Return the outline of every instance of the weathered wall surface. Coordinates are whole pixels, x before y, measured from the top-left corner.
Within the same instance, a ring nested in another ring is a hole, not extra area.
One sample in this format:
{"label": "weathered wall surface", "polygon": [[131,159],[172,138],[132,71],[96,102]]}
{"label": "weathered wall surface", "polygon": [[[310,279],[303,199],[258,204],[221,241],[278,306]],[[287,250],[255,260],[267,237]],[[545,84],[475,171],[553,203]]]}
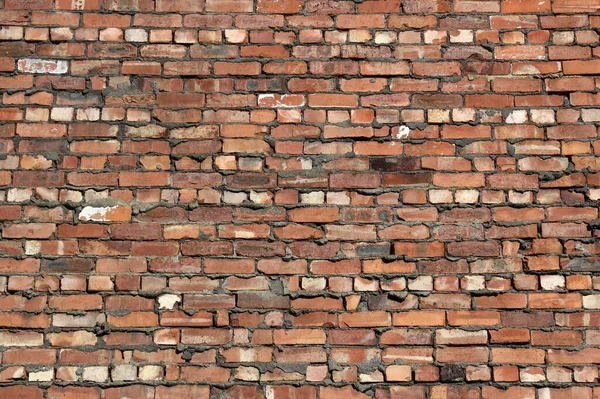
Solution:
{"label": "weathered wall surface", "polygon": [[0,399],[358,398],[397,399],[597,399],[600,356],[600,279],[598,203],[600,196],[600,91],[600,0],[0,0],[0,294]]}

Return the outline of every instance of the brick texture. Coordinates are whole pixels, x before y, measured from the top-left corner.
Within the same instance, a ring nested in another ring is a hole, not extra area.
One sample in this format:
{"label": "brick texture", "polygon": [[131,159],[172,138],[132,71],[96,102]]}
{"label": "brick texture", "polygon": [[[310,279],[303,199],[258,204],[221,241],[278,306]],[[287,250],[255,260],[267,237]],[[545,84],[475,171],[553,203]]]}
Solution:
{"label": "brick texture", "polygon": [[599,399],[600,329],[600,140],[600,0],[0,0],[0,399],[337,399]]}

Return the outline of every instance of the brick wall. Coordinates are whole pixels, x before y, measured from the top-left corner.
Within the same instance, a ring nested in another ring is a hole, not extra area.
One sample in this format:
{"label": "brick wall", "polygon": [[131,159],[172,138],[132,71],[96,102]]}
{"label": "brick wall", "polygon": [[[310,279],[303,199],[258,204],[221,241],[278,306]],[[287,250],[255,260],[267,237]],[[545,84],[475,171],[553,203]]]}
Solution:
{"label": "brick wall", "polygon": [[600,0],[0,0],[0,399],[289,399],[535,399],[599,399],[598,368],[600,361],[600,235],[600,141],[596,141],[600,119]]}

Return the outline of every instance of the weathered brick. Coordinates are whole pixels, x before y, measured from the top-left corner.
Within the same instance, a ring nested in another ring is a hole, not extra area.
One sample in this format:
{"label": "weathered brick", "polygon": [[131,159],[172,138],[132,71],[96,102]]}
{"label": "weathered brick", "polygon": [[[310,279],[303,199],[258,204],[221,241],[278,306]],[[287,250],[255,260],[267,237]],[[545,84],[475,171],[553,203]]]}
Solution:
{"label": "weathered brick", "polygon": [[0,108],[0,218],[3,222],[0,265],[2,371],[1,398],[255,398],[259,397],[465,399],[595,397],[600,320],[596,278],[599,169],[598,107],[598,1],[342,0],[132,0],[0,0],[0,88],[4,90]]}

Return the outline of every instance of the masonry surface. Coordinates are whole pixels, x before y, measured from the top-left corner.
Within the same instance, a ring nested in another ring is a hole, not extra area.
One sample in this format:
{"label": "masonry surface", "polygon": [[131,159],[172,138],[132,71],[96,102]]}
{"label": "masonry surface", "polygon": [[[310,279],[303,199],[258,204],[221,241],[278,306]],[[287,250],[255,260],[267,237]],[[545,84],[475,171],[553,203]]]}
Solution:
{"label": "masonry surface", "polygon": [[599,399],[600,329],[600,145],[598,129],[600,122],[600,0],[0,0],[0,399],[368,399]]}

